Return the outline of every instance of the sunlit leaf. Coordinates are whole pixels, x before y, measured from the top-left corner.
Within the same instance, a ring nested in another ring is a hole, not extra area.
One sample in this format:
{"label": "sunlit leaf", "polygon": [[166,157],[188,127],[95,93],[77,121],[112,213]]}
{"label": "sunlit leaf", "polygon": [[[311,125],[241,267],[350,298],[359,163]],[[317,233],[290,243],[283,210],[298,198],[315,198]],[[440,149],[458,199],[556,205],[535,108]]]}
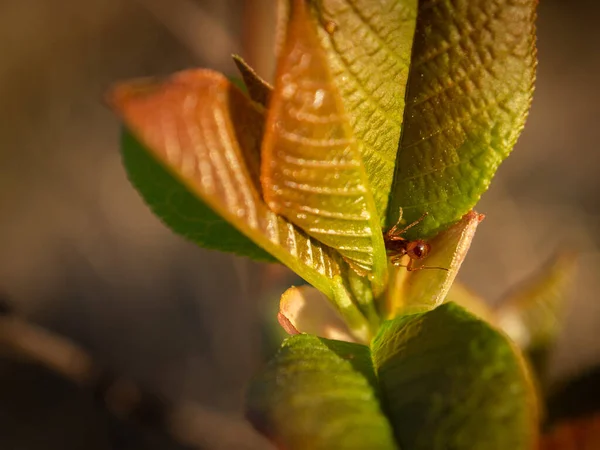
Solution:
{"label": "sunlit leaf", "polygon": [[326,52],[330,69],[350,120],[358,146],[361,152],[375,201],[379,217],[384,221],[393,177],[402,124],[409,63],[416,20],[417,0],[317,0],[311,2],[313,14],[318,18],[320,40]]}
{"label": "sunlit leaf", "polygon": [[291,335],[302,333],[311,334],[330,339],[351,342],[357,342],[357,337],[352,335],[343,319],[323,294],[313,287],[309,286],[290,287],[281,297],[278,319],[282,327]]}
{"label": "sunlit leaf", "polygon": [[121,143],[123,163],[128,174],[129,179],[139,192],[155,214],[168,226],[174,231],[204,248],[229,252],[248,257],[259,261],[276,262],[274,257],[256,244],[210,208],[158,162],[144,146],[128,131],[124,130]]}
{"label": "sunlit leaf", "polygon": [[286,340],[279,352],[250,386],[247,410],[251,422],[281,449],[377,449],[532,450],[537,437],[537,411],[533,391],[520,354],[507,338],[488,324],[454,304],[445,304],[433,311],[407,316],[384,323],[370,347],[300,334]]}
{"label": "sunlit leaf", "polygon": [[247,415],[254,426],[280,448],[288,450],[298,450],[397,449],[391,428],[381,408],[368,347],[362,345],[324,339],[309,335],[296,335],[287,339],[276,356],[250,386],[247,401]]}
{"label": "sunlit leaf", "polygon": [[[390,318],[402,314],[407,314],[427,311],[435,308],[443,302],[468,251],[478,225],[484,216],[471,211],[464,216],[462,220],[429,241],[431,252],[424,260],[415,261],[414,268],[429,267],[433,268],[409,271],[404,267],[395,267],[391,275],[390,287],[387,294],[387,309]],[[408,257],[405,257],[405,264],[408,264]],[[444,270],[438,268],[449,269]]]}
{"label": "sunlit leaf", "polygon": [[420,2],[412,57],[402,135],[388,215],[388,224],[394,224],[401,206],[407,221],[413,221],[425,212],[430,213],[419,230],[410,230],[409,237],[434,235],[472,209],[489,184],[500,163],[510,153],[522,129],[531,103],[536,62],[534,22],[538,0],[446,0]]}
{"label": "sunlit leaf", "polygon": [[233,59],[243,79],[249,95],[252,100],[267,108],[269,102],[272,90],[272,87],[264,80],[238,55],[233,55]]}
{"label": "sunlit leaf", "polygon": [[383,396],[388,407],[388,414],[401,448],[415,450],[451,449],[458,450],[531,450],[537,438],[537,417],[533,390],[520,356],[507,338],[486,323],[454,304],[449,302],[428,313],[402,317],[385,323],[371,345],[373,360]]}
{"label": "sunlit leaf", "polygon": [[[160,182],[167,183],[160,190],[155,187],[154,170],[146,171],[148,157],[140,165],[135,159],[140,153],[129,153],[127,167],[131,177],[148,202],[169,225],[179,223],[175,231],[194,236],[198,242],[211,248],[234,250],[232,243],[241,242],[239,234],[233,239],[229,228],[223,226],[225,221],[292,269],[331,298],[335,297],[340,275],[339,259],[333,252],[269,210],[259,195],[259,147],[263,124],[263,114],[243,94],[221,75],[208,70],[192,70],[176,74],[161,84],[146,80],[122,84],[114,89],[111,96],[112,104],[135,136],[168,171],[171,177],[162,177]],[[173,192],[180,193],[182,189],[178,182],[201,201],[191,202],[189,196],[184,196],[185,203],[172,204],[183,199],[179,194],[171,199]],[[244,245],[238,249],[243,255],[248,246]]]}
{"label": "sunlit leaf", "polygon": [[304,0],[294,0],[283,50],[279,59],[275,85],[268,111],[262,150],[261,181],[266,202],[272,210],[283,216],[323,243],[339,251],[358,272],[371,273],[377,291],[382,292],[385,281],[387,265],[380,224],[359,150],[341,100],[334,84],[312,20],[308,14]]}

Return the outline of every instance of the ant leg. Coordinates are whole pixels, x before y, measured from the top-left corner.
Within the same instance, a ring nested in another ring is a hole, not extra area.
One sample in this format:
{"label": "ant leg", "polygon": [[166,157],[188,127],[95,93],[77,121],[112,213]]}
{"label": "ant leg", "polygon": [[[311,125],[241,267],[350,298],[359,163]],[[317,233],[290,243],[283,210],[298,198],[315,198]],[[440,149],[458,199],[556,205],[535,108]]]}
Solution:
{"label": "ant leg", "polygon": [[406,267],[399,264],[399,263],[405,255],[405,253],[402,253],[391,258],[390,261],[392,265],[399,267]]}
{"label": "ant leg", "polygon": [[[425,212],[420,218],[405,227],[398,231],[399,222],[400,222],[402,217],[402,213],[400,213],[400,217],[397,223],[389,230],[387,234],[390,235],[400,235],[404,233],[409,229],[421,222],[428,214],[428,212]],[[402,209],[399,210],[402,211]]]}
{"label": "ant leg", "polygon": [[444,270],[447,272],[451,269],[446,269],[445,267],[431,266],[425,266],[413,267],[414,263],[416,260],[415,259],[411,259],[406,265],[402,264],[397,264],[395,263],[400,262],[401,257],[392,259],[392,264],[397,267],[406,267],[407,272],[415,272],[418,270],[429,269],[433,269]]}
{"label": "ant leg", "polygon": [[447,268],[436,266],[421,266],[419,267],[407,269],[407,270],[412,271],[414,271],[426,269],[434,269],[446,271],[448,272],[450,270]]}
{"label": "ant leg", "polygon": [[411,259],[407,265],[394,264],[394,260],[392,260],[392,264],[393,264],[397,267],[404,267],[410,272],[427,269],[436,269],[440,270],[449,271],[449,269],[447,268],[435,266],[425,266],[413,267],[414,259]]}

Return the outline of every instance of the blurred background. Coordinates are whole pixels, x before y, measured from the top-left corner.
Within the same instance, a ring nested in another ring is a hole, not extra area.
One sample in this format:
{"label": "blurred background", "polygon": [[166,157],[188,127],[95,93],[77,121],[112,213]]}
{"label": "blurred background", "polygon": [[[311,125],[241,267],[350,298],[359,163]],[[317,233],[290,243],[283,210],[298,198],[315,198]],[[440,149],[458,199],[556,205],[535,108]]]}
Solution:
{"label": "blurred background", "polygon": [[[279,294],[295,280],[278,268],[198,248],[171,233],[148,210],[128,182],[119,158],[119,122],[103,104],[103,94],[113,82],[133,77],[164,74],[199,65],[234,75],[230,53],[239,53],[267,79],[271,79],[275,0],[0,0],[0,290],[18,315],[76,342],[104,367],[129,378],[167,401],[195,403],[202,423],[197,430],[205,449],[269,448],[241,421],[244,386],[265,359],[264,323],[274,314]],[[559,380],[600,362],[600,175],[599,127],[600,109],[600,30],[596,24],[600,8],[595,2],[546,0],[540,3],[538,26],[539,69],[536,93],[528,124],[513,154],[504,164],[477,209],[486,215],[459,278],[492,303],[541,266],[558,248],[580,250],[578,277],[570,296],[563,332],[551,362],[551,377]],[[181,448],[167,437],[125,424],[99,407],[93,396],[46,370],[7,358],[0,358],[0,449],[84,449]]]}

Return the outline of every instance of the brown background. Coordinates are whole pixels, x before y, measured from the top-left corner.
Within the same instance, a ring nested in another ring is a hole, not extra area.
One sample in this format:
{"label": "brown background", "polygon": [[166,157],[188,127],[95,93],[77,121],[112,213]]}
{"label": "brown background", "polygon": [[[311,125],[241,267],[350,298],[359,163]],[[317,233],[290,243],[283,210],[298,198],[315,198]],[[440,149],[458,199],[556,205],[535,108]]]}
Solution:
{"label": "brown background", "polygon": [[[271,315],[279,294],[293,279],[281,277],[266,289],[265,282],[273,273],[249,261],[199,249],[172,234],[151,215],[127,181],[118,158],[118,120],[102,105],[102,93],[115,81],[136,76],[163,74],[187,67],[203,66],[234,74],[228,54],[239,51],[268,78],[273,66],[270,56],[273,13],[271,0],[176,0],[0,0],[0,288],[7,293],[21,315],[69,337],[83,346],[107,367],[131,377],[166,398],[193,400],[212,412],[239,418],[245,382],[260,365],[264,355],[261,326],[268,311]],[[594,2],[543,0],[539,12],[539,71],[535,102],[524,134],[477,209],[487,214],[460,277],[489,301],[497,301],[510,287],[540,266],[561,245],[581,250],[580,271],[567,312],[566,326],[552,364],[554,377],[561,378],[600,361],[600,278],[599,230],[600,224],[600,153],[598,149],[600,109],[600,35],[597,24],[599,9]],[[119,448],[171,448],[166,442],[115,423],[84,393],[40,370],[0,359],[0,448],[16,449]],[[242,448],[223,437],[207,442],[206,448]]]}

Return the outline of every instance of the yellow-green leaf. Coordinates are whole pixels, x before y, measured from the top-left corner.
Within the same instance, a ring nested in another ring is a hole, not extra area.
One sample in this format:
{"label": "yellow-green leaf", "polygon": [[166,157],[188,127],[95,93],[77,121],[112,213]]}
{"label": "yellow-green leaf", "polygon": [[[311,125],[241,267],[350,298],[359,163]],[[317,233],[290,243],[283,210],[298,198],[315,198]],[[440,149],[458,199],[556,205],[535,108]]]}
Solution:
{"label": "yellow-green leaf", "polygon": [[402,124],[409,65],[417,12],[417,0],[316,0],[311,2],[312,10],[319,23],[319,36],[326,53],[331,72],[348,114],[355,138],[361,153],[380,218],[384,221],[393,177]]}
{"label": "yellow-green leaf", "polygon": [[389,419],[394,429],[400,448],[407,450],[531,450],[536,442],[538,433],[538,418],[533,388],[521,355],[506,337],[486,322],[475,317],[453,303],[446,303],[430,312],[405,316],[384,323],[371,345],[372,358],[386,405]]}
{"label": "yellow-green leaf", "polygon": [[[424,260],[415,261],[413,272],[404,267],[395,267],[390,278],[390,286],[387,292],[386,309],[389,317],[395,317],[402,314],[409,314],[431,310],[443,303],[449,290],[468,251],[478,225],[483,219],[483,215],[471,212],[464,216],[462,220],[438,235],[429,242],[431,249],[430,253]],[[408,257],[405,257],[404,265],[408,264]],[[418,269],[422,267],[431,267],[427,269]]]}
{"label": "yellow-green leaf", "polygon": [[253,425],[280,449],[297,450],[398,450],[392,430],[380,401],[380,394],[375,377],[368,346],[358,344],[325,339],[303,334],[286,339],[277,354],[251,384],[247,396],[247,416]]}
{"label": "yellow-green leaf", "polygon": [[[411,63],[403,130],[388,214],[388,224],[394,224],[401,206],[406,219],[412,221],[425,212],[430,213],[419,230],[426,238],[446,228],[472,209],[488,186],[499,165],[510,153],[522,129],[531,103],[536,63],[535,38],[535,19],[537,0],[444,0],[420,2]],[[417,230],[410,230],[409,237],[416,237]]]}
{"label": "yellow-green leaf", "polygon": [[262,149],[261,182],[265,199],[270,208],[303,229],[306,233],[340,252],[352,267],[364,274],[371,273],[375,290],[381,292],[385,283],[387,264],[379,220],[359,150],[341,100],[333,81],[312,20],[307,11],[304,0],[294,0],[284,46],[279,59],[275,85],[269,106]]}

